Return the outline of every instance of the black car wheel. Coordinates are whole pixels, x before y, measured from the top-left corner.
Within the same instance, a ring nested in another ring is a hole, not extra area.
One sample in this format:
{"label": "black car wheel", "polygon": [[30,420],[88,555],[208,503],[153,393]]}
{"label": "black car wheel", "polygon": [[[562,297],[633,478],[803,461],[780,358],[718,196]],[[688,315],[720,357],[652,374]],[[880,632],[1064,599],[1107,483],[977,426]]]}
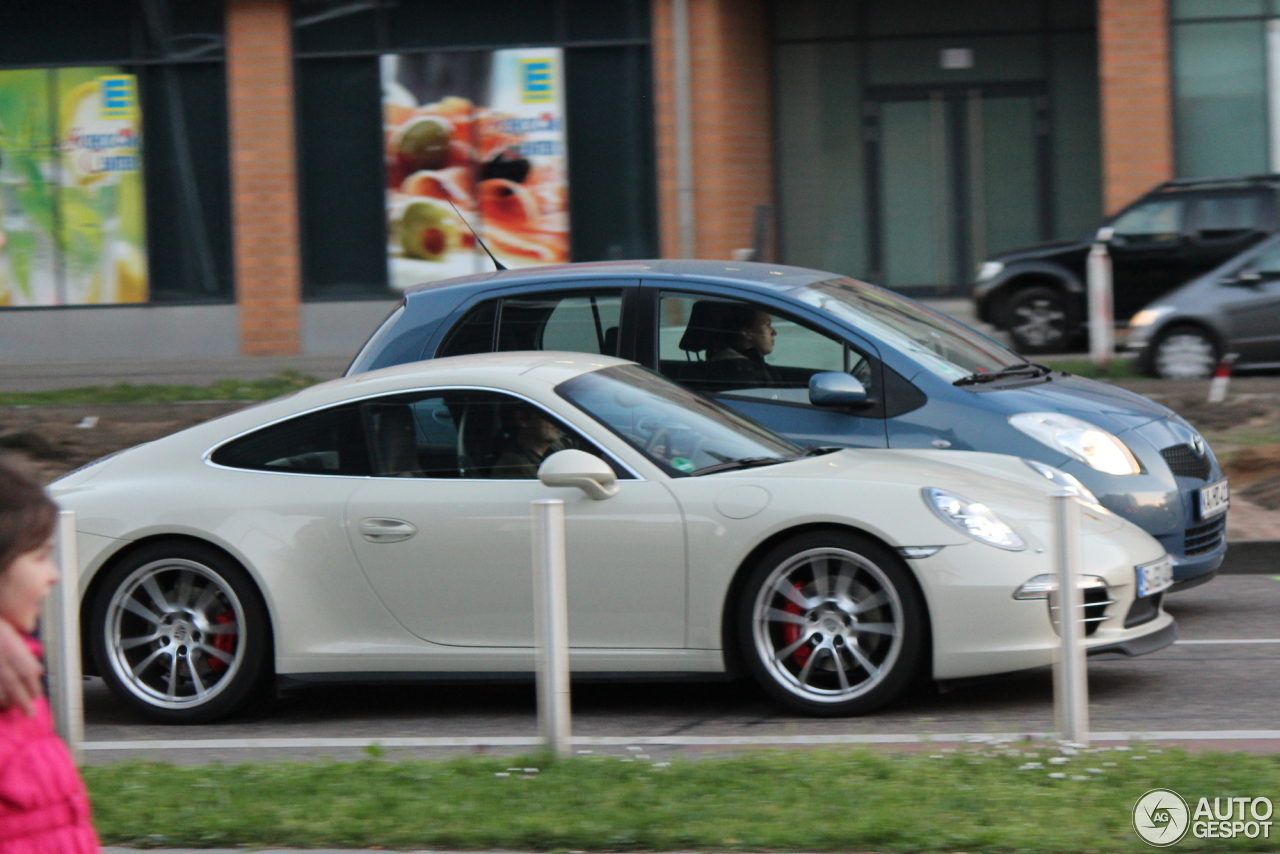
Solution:
{"label": "black car wheel", "polygon": [[1000,326],[1009,332],[1018,351],[1029,354],[1060,352],[1068,349],[1075,335],[1077,323],[1075,304],[1063,290],[1047,285],[1035,285],[1017,290],[1006,300],[1000,313]]}
{"label": "black car wheel", "polygon": [[1204,330],[1195,326],[1181,325],[1162,332],[1152,346],[1150,362],[1156,376],[1163,379],[1188,380],[1208,378],[1212,375],[1220,357],[1217,345],[1211,336]]}
{"label": "black car wheel", "polygon": [[750,573],[738,604],[738,640],[750,672],[770,695],[801,712],[822,716],[846,716],[871,712],[896,698],[909,684],[926,658],[925,608],[909,571],[892,551],[877,542],[849,532],[831,531],[803,534],[774,547]]}
{"label": "black car wheel", "polygon": [[270,671],[269,661],[271,645],[268,614],[256,587],[244,569],[217,549],[188,541],[156,541],[133,552],[110,569],[89,604],[89,641],[99,672],[115,695],[149,718],[162,723],[204,723],[231,714],[252,699]]}

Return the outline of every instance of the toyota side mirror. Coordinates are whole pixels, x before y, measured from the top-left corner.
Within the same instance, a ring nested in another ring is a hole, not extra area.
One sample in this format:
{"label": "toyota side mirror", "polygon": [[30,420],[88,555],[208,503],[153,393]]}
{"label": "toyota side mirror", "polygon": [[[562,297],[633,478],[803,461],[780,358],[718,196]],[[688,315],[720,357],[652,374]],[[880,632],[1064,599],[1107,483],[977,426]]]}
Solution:
{"label": "toyota side mirror", "polygon": [[1263,274],[1256,270],[1244,270],[1224,280],[1224,284],[1246,287],[1255,287],[1261,285],[1264,279]]}
{"label": "toyota side mirror", "polygon": [[1114,236],[1115,230],[1112,226],[1105,226],[1098,229],[1095,236],[1095,242],[1106,243],[1111,241]]}
{"label": "toyota side mirror", "polygon": [[589,497],[595,500],[604,500],[617,494],[619,489],[615,472],[605,461],[594,455],[576,449],[569,449],[554,453],[544,460],[538,470],[539,480],[547,487],[575,487],[580,489]]}
{"label": "toyota side mirror", "polygon": [[809,400],[813,405],[828,407],[853,407],[864,406],[872,403],[863,384],[856,378],[849,374],[841,372],[820,372],[811,376],[809,382]]}

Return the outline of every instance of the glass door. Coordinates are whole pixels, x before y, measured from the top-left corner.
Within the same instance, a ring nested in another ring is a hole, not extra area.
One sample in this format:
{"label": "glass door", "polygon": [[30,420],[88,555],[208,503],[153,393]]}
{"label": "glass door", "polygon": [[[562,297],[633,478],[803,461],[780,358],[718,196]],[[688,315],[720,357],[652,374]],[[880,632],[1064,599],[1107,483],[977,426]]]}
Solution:
{"label": "glass door", "polygon": [[991,254],[1049,239],[1053,231],[1048,192],[1048,99],[1038,84],[996,86],[924,87],[871,89],[866,106],[866,120],[869,215],[873,281],[895,289],[942,294],[967,292],[973,267]]}

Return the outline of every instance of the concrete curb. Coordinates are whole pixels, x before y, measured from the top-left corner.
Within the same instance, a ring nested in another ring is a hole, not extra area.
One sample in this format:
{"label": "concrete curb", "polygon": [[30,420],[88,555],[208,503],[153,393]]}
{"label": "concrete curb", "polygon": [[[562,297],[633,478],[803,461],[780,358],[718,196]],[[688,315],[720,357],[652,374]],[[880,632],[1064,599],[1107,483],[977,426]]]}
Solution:
{"label": "concrete curb", "polygon": [[1226,556],[1219,572],[1223,574],[1280,575],[1280,540],[1259,540],[1255,541],[1237,541],[1229,542]]}

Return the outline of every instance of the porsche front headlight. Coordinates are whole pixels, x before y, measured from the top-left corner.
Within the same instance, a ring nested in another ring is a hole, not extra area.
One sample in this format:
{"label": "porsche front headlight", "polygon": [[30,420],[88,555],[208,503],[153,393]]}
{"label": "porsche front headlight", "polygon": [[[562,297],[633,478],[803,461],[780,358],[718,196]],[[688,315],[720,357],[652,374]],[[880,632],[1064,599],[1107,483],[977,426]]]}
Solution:
{"label": "porsche front headlight", "polygon": [[944,522],[974,539],[1005,550],[1020,551],[1026,547],[1025,542],[1002,520],[992,510],[982,503],[970,501],[959,495],[942,489],[925,487],[922,492],[925,502]]}
{"label": "porsche front headlight", "polygon": [[1048,412],[1017,413],[1008,419],[1011,425],[1040,442],[1102,472],[1119,475],[1141,473],[1141,468],[1131,451],[1120,439],[1103,429],[1080,419],[1059,413]]}

